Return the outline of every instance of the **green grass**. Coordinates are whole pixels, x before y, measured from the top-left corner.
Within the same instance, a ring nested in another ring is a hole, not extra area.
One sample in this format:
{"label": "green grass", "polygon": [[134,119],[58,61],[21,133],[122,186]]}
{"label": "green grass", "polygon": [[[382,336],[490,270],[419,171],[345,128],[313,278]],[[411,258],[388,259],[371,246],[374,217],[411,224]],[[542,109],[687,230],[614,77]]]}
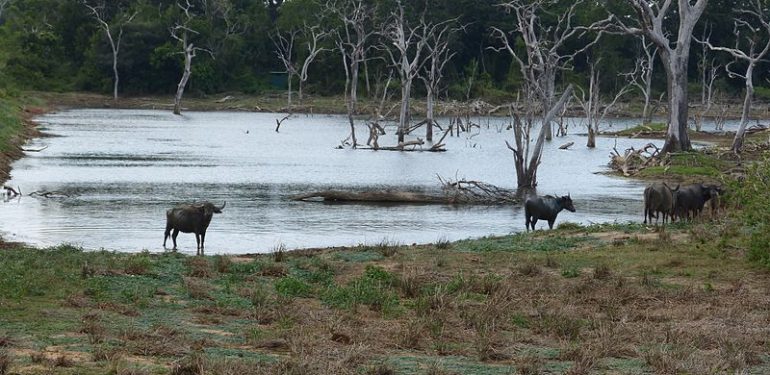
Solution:
{"label": "green grass", "polygon": [[18,99],[7,96],[9,95],[0,94],[0,152],[7,152],[12,149],[11,141],[21,133],[24,126],[21,117],[20,103]]}
{"label": "green grass", "polygon": [[712,180],[717,179],[722,173],[721,171],[725,169],[727,164],[715,158],[696,152],[671,155],[670,164],[666,166],[654,166],[643,169],[639,172],[639,177],[678,176],[689,178],[706,178]]}
{"label": "green grass", "polygon": [[498,237],[485,237],[480,239],[459,241],[454,244],[454,248],[460,251],[475,252],[521,252],[525,251],[538,252],[567,250],[596,239],[586,236],[576,236],[566,237],[544,236],[540,237],[538,232],[533,233],[521,233],[510,236]]}

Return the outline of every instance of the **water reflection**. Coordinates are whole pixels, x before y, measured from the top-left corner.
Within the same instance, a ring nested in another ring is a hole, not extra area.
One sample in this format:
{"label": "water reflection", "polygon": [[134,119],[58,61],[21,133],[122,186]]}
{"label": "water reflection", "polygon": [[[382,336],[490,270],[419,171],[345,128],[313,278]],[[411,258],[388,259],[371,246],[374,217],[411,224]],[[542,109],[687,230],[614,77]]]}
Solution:
{"label": "water reflection", "polygon": [[[269,251],[281,242],[290,248],[348,245],[382,242],[422,243],[444,238],[451,240],[525,230],[521,207],[425,205],[373,205],[294,202],[287,197],[312,190],[403,188],[429,190],[438,188],[437,176],[478,180],[509,188],[516,187],[511,153],[503,141],[512,137],[512,132],[501,130],[506,119],[481,120],[482,128],[470,134],[445,139],[447,153],[377,152],[335,148],[349,132],[345,116],[296,116],[282,123],[280,134],[274,131],[275,120],[283,114],[228,112],[187,112],[182,118],[163,111],[135,110],[74,110],[42,116],[38,122],[55,137],[35,139],[29,147],[49,146],[45,151],[31,154],[15,163],[10,186],[18,186],[26,193],[34,191],[60,192],[65,196],[51,199],[25,197],[1,204],[0,227],[6,239],[45,246],[67,242],[93,249],[103,248],[122,251],[161,250],[166,210],[179,202],[207,199],[218,204],[227,200],[227,208],[213,219],[206,240],[207,253],[244,253]],[[596,149],[585,149],[585,137],[573,134],[547,144],[539,176],[541,194],[571,194],[578,212],[563,212],[558,219],[584,223],[641,220],[641,184],[602,175],[615,139],[599,137]],[[195,252],[194,236],[181,234],[178,240],[181,251]],[[617,149],[646,144],[648,140],[617,139]],[[381,145],[395,144],[392,127],[380,140]],[[557,150],[559,145],[572,141],[576,144],[569,150]],[[612,127],[624,126],[617,119]]]}

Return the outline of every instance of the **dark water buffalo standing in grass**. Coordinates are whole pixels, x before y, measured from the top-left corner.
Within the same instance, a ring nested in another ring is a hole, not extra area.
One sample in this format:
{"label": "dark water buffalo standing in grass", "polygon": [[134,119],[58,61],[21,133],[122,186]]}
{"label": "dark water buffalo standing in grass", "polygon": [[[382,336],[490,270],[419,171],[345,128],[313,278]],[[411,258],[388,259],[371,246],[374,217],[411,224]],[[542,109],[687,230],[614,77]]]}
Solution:
{"label": "dark water buffalo standing in grass", "polygon": [[674,190],[664,183],[653,183],[645,188],[644,193],[644,223],[652,222],[653,215],[657,223],[659,219],[658,213],[662,213],[662,218],[664,224],[669,216],[673,219],[675,212],[677,193],[679,189],[679,184]]}
{"label": "dark water buffalo standing in grass", "polygon": [[[179,232],[195,234],[197,246],[197,255],[203,255],[204,244],[206,232],[214,213],[221,213],[226,205],[225,201],[220,208],[209,202],[202,202],[204,203],[186,204],[179,205],[171,209],[167,210],[166,215],[167,219],[163,247],[166,248],[166,241],[170,234],[174,245],[173,249],[176,250],[177,246],[176,239]],[[173,234],[170,233],[173,228]]]}
{"label": "dark water buffalo standing in grass", "polygon": [[570,195],[559,197],[555,197],[547,195],[542,197],[531,197],[526,200],[525,205],[525,226],[529,232],[531,223],[531,229],[535,231],[535,225],[539,219],[547,220],[551,230],[555,220],[559,212],[565,209],[571,212],[575,211]]}
{"label": "dark water buffalo standing in grass", "polygon": [[681,219],[693,219],[701,214],[706,202],[713,199],[717,201],[719,196],[722,192],[722,189],[715,185],[705,185],[701,183],[688,185],[681,188],[676,195],[676,203],[675,212],[677,217]]}

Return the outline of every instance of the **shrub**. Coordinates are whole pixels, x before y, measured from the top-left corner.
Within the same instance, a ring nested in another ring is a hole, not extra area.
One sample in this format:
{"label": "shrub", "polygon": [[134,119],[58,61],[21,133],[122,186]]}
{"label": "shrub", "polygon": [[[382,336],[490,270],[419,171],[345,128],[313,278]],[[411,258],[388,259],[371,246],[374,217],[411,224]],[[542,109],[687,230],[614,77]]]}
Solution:
{"label": "shrub", "polygon": [[311,294],[311,286],[303,281],[298,279],[293,276],[287,276],[279,279],[275,281],[274,285],[276,290],[278,294],[285,296],[298,297],[309,297]]}
{"label": "shrub", "polygon": [[747,255],[749,260],[766,268],[770,268],[770,212],[767,208],[770,203],[770,154],[765,153],[763,159],[749,166],[746,170],[745,180],[740,183],[732,183],[729,187],[729,193],[730,204],[739,210],[734,211],[740,224],[748,234],[747,239],[748,251]]}

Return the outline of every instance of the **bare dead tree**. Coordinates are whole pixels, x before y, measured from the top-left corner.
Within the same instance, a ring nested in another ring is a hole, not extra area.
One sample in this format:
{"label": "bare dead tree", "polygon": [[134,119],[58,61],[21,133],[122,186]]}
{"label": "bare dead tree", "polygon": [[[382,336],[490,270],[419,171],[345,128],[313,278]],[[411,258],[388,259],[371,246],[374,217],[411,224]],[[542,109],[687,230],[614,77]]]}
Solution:
{"label": "bare dead tree", "polygon": [[[752,0],[748,7],[735,10],[740,15],[734,19],[734,33],[736,37],[736,43],[733,48],[717,46],[713,46],[707,38],[704,42],[712,50],[726,52],[733,56],[735,60],[726,65],[726,69],[730,78],[743,78],[745,83],[745,94],[740,125],[734,138],[731,150],[737,153],[741,152],[743,146],[747,124],[749,120],[754,91],[753,80],[754,67],[770,52],[770,15],[763,8],[761,0]],[[735,71],[732,67],[738,59],[746,63],[746,70],[742,73]],[[740,35],[744,30],[748,32],[746,36]]]}
{"label": "bare dead tree", "polygon": [[375,28],[370,26],[375,10],[374,5],[365,0],[327,0],[324,9],[342,24],[341,28],[334,32],[336,47],[340,50],[346,77],[345,93],[346,99],[346,104],[351,133],[352,147],[357,148],[354,116],[357,110],[357,96],[360,65],[365,62],[368,49],[368,41],[375,33]]}
{"label": "bare dead tree", "polygon": [[303,98],[303,88],[304,84],[308,79],[308,73],[309,67],[318,55],[323,52],[330,50],[322,46],[321,43],[326,39],[329,34],[328,32],[322,30],[320,26],[317,25],[309,26],[305,22],[303,30],[303,35],[305,40],[306,54],[302,62],[301,68],[299,72],[299,76],[298,99],[301,105]]}
{"label": "bare dead tree", "polygon": [[586,116],[588,135],[586,147],[591,148],[596,148],[596,135],[599,130],[599,124],[604,120],[611,109],[615,106],[619,99],[625,95],[631,90],[632,84],[628,83],[618,91],[611,102],[604,105],[602,104],[600,88],[600,73],[597,68],[601,58],[590,65],[589,86],[588,94],[579,86],[580,95],[575,94],[574,96],[584,110]]}
{"label": "bare dead tree", "polygon": [[654,60],[657,55],[657,49],[653,43],[648,42],[643,35],[640,39],[643,55],[636,59],[634,72],[620,74],[625,76],[629,83],[640,91],[644,98],[644,105],[642,115],[642,124],[648,124],[651,122],[652,108],[651,103],[653,99],[652,88],[652,81],[654,69]]}
{"label": "bare dead tree", "polygon": [[[118,57],[120,50],[122,40],[123,30],[125,26],[131,23],[138,12],[128,13],[121,11],[112,19],[108,19],[106,8],[106,3],[103,1],[97,5],[93,5],[89,4],[88,0],[83,0],[82,3],[90,11],[92,16],[99,24],[100,28],[104,31],[109,42],[112,52],[112,67],[114,76],[113,81],[113,100],[118,100],[119,77],[118,64]],[[0,3],[0,13],[7,3],[7,1]],[[113,37],[113,28],[117,28],[117,36]],[[111,21],[114,25],[109,25]]]}
{"label": "bare dead tree", "polygon": [[192,10],[193,6],[189,0],[185,0],[184,6],[179,1],[175,4],[184,12],[184,17],[181,23],[177,22],[176,25],[170,28],[171,37],[179,42],[182,49],[179,53],[184,55],[184,70],[176,91],[173,112],[176,116],[181,114],[181,102],[186,85],[191,75],[192,71],[191,67],[192,61],[200,50],[210,54],[213,59],[213,53],[207,49],[195,47],[190,36],[200,34],[188,26],[196,17]]}
{"label": "bare dead tree", "polygon": [[275,52],[279,59],[286,69],[288,78],[287,81],[288,86],[287,97],[287,105],[290,109],[292,105],[292,87],[293,77],[299,76],[295,58],[294,46],[298,35],[301,31],[298,29],[292,29],[285,32],[278,30],[271,36],[271,40],[276,48]]}
{"label": "bare dead tree", "polygon": [[[492,28],[493,34],[503,47],[490,47],[497,51],[505,50],[509,52],[518,66],[525,82],[529,86],[526,90],[528,95],[537,95],[544,116],[553,106],[555,95],[555,85],[558,72],[569,68],[569,64],[575,56],[593,46],[599,39],[603,32],[597,32],[593,39],[584,43],[583,47],[571,53],[563,53],[566,42],[586,36],[588,30],[599,30],[601,25],[607,24],[610,18],[593,23],[588,26],[575,26],[573,22],[576,8],[583,4],[582,0],[575,1],[565,12],[558,15],[555,26],[547,27],[541,24],[541,15],[547,12],[546,5],[554,3],[550,0],[537,0],[533,1],[516,0],[497,5],[507,12],[515,14],[517,22],[511,34],[496,27]],[[546,139],[551,140],[553,135],[551,122],[545,123]],[[516,46],[515,36],[521,37],[524,44],[524,54]]]}
{"label": "bare dead tree", "polygon": [[397,0],[397,8],[390,14],[390,21],[386,24],[382,33],[383,37],[390,43],[393,48],[383,48],[399,75],[401,83],[401,104],[397,134],[399,143],[403,143],[405,135],[408,131],[409,106],[413,81],[418,75],[425,62],[422,56],[425,51],[427,42],[427,36],[433,32],[439,25],[426,22],[423,14],[418,25],[414,26],[408,24],[405,18],[405,12],[403,2]]}
{"label": "bare dead tree", "polygon": [[[626,0],[635,13],[629,17],[623,16],[614,17],[614,27],[621,32],[632,35],[645,36],[656,45],[667,76],[667,86],[669,105],[669,121],[667,134],[662,153],[691,150],[691,143],[687,133],[688,123],[688,111],[687,74],[690,46],[694,27],[702,14],[709,0],[697,0],[694,5],[688,0],[678,0],[678,10],[672,9],[673,0]],[[678,26],[676,31],[668,31],[668,18],[672,18],[675,11],[677,15]],[[677,35],[675,40],[669,39],[673,35]],[[636,23],[631,25],[628,21]]]}
{"label": "bare dead tree", "polygon": [[718,73],[721,68],[720,64],[716,64],[715,60],[712,60],[708,66],[703,69],[702,80],[702,99],[701,110],[698,114],[696,121],[696,131],[700,132],[702,129],[703,120],[712,109],[714,102],[713,98],[714,88],[714,83],[718,77]]}
{"label": "bare dead tree", "polygon": [[[530,151],[531,131],[534,125],[534,117],[532,112],[527,113],[524,123],[512,105],[511,108],[514,124],[513,123],[515,146],[511,146],[506,140],[506,145],[514,153],[514,164],[517,175],[517,186],[520,188],[533,188],[537,186],[537,171],[541,161],[543,148],[547,130],[546,124],[550,122],[561,111],[561,107],[565,104],[572,94],[573,90],[572,85],[569,85],[566,90],[562,93],[561,97],[550,109],[543,119],[539,133],[534,146]],[[530,111],[530,106],[525,106],[525,110]],[[531,98],[528,94],[525,98]]]}
{"label": "bare dead tree", "polygon": [[426,44],[427,60],[425,68],[420,77],[426,88],[426,139],[429,143],[433,141],[433,128],[436,124],[434,118],[434,103],[435,97],[439,90],[444,68],[447,63],[451,60],[455,53],[449,49],[449,38],[457,29],[451,24],[457,21],[457,19],[453,19],[436,28],[427,37]]}

